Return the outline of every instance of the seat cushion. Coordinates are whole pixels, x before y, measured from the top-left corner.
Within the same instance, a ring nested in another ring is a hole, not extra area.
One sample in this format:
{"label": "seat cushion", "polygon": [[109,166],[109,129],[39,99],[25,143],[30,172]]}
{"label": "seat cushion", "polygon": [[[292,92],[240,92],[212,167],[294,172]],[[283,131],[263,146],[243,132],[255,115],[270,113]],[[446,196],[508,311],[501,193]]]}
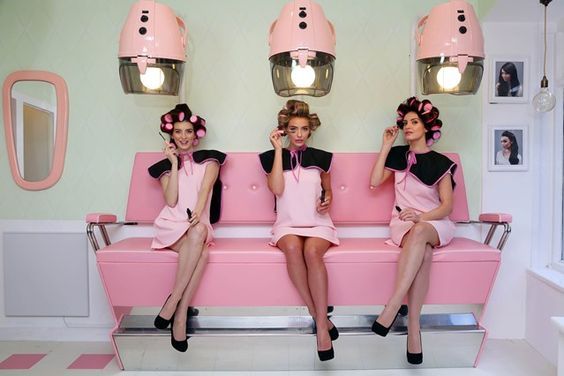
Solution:
{"label": "seat cushion", "polygon": [[[285,258],[282,252],[276,248],[268,244],[269,239],[263,238],[218,238],[210,248],[209,263],[285,263]],[[397,262],[400,248],[386,244],[384,238],[343,238],[339,247],[331,247],[325,256],[326,263],[360,263]],[[97,252],[97,262],[142,263],[174,263],[178,260],[176,252],[169,250],[154,250],[150,248],[152,238],[143,238],[135,237],[122,240],[102,249]],[[456,262],[499,261],[501,253],[499,250],[467,238],[455,238],[448,246],[436,249],[434,253],[433,262]]]}

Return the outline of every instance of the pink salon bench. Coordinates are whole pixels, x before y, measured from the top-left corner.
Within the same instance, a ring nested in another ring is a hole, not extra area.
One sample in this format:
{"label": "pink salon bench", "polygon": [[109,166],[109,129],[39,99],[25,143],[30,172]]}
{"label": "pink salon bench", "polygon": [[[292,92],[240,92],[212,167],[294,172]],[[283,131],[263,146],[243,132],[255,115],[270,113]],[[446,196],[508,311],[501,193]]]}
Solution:
{"label": "pink salon bench", "polygon": [[[118,222],[115,215],[97,213],[87,214],[87,234],[95,251],[99,271],[116,324],[111,334],[118,332],[123,318],[135,307],[160,307],[169,293],[175,277],[177,257],[174,251],[155,251],[150,249],[151,237],[132,237],[111,243],[106,226],[111,225],[150,225],[164,204],[160,184],[149,176],[146,168],[163,157],[159,152],[142,152],[135,156],[124,223]],[[463,171],[458,155],[446,154],[458,164],[455,176],[454,207],[451,219],[462,224],[486,224],[491,226],[483,242],[457,236],[447,247],[438,249],[434,254],[429,292],[425,304],[448,305],[479,305],[482,309],[476,315],[475,327],[482,331],[480,349],[487,336],[481,320],[499,268],[502,249],[510,232],[511,215],[494,213],[479,215],[479,221],[471,221],[469,217]],[[268,245],[268,238],[216,238],[214,246],[210,248],[209,262],[204,277],[191,305],[200,307],[297,306],[304,305],[287,275],[284,255],[277,249]],[[385,304],[393,288],[399,249],[385,244],[385,237],[341,237],[341,246],[330,248],[325,257],[329,278],[329,304],[336,306],[368,306]],[[376,226],[383,228],[388,225],[394,200],[392,180],[374,190],[368,183],[371,168],[376,157],[376,153],[335,153],[331,171],[333,191],[332,217],[337,227],[354,234],[356,228]],[[268,226],[275,220],[273,195],[269,190],[256,153],[230,153],[221,171],[223,186],[221,218],[216,228]],[[489,245],[498,226],[504,228],[496,247]],[[117,359],[123,369],[124,362],[116,346]],[[366,321],[362,331],[365,335],[373,316]],[[479,351],[471,357],[476,365]],[[99,237],[105,244],[100,248]],[[115,347],[115,336],[111,337]]]}

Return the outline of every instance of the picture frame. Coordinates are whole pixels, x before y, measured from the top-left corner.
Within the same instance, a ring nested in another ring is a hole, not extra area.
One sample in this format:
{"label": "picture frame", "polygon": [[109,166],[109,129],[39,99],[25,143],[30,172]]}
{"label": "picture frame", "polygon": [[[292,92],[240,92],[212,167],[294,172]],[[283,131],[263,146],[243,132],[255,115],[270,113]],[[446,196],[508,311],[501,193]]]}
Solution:
{"label": "picture frame", "polygon": [[504,56],[502,57],[492,57],[490,61],[490,68],[489,103],[529,103],[529,97],[529,59],[525,56]]}
{"label": "picture frame", "polygon": [[[528,125],[490,125],[488,133],[488,171],[524,171],[528,170],[529,162],[529,150]],[[511,150],[514,145],[517,145],[517,150]]]}

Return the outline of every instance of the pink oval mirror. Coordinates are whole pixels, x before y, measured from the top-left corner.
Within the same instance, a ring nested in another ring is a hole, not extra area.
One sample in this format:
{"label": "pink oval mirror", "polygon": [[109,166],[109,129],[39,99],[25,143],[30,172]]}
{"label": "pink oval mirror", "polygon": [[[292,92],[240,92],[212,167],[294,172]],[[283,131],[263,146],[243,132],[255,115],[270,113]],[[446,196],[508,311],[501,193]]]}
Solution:
{"label": "pink oval mirror", "polygon": [[3,105],[5,137],[10,167],[13,178],[17,185],[24,189],[31,190],[43,190],[52,186],[60,179],[63,170],[67,139],[68,105],[68,92],[66,84],[62,77],[54,73],[43,71],[19,71],[9,74],[3,83]]}

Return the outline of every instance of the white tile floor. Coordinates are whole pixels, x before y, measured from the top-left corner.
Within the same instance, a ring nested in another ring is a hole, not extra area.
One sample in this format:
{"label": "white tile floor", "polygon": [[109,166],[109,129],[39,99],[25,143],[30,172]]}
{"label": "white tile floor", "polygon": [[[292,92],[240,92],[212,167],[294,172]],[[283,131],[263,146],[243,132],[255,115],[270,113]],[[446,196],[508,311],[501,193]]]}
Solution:
{"label": "white tile floor", "polygon": [[410,375],[439,376],[554,376],[558,373],[553,366],[523,340],[490,340],[487,343],[478,368],[442,369],[410,369],[398,370],[310,371],[256,372],[158,372],[151,371],[137,372],[133,371],[125,372],[118,369],[117,364],[114,360],[102,370],[67,370],[66,367],[81,354],[88,353],[111,353],[112,349],[109,343],[76,342],[0,342],[0,362],[15,353],[48,353],[46,357],[29,370],[0,370],[0,376],[9,375],[35,375],[39,376],[80,375],[95,375],[106,376],[113,375],[136,376],[180,374],[184,375],[233,376],[237,375],[270,376],[292,375],[303,376],[337,375],[342,376],[377,375],[404,376]]}

